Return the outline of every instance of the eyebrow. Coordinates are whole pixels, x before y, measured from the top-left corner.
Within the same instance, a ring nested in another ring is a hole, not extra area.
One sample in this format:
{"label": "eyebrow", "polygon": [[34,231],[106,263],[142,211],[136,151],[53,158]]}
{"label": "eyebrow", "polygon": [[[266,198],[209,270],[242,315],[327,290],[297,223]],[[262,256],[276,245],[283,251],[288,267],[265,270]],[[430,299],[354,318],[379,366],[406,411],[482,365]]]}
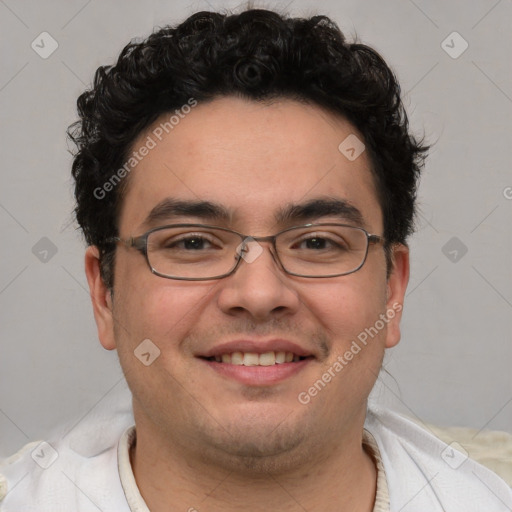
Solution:
{"label": "eyebrow", "polygon": [[351,222],[361,227],[365,227],[365,223],[361,211],[347,200],[335,198],[325,198],[320,199],[314,199],[302,204],[291,204],[279,210],[276,215],[276,221],[282,224],[299,221],[308,221],[328,216],[337,218],[338,220]]}
{"label": "eyebrow", "polygon": [[229,220],[231,216],[228,210],[221,205],[210,201],[202,201],[178,200],[171,198],[166,198],[159,203],[153,208],[145,219],[144,224],[149,226],[160,222],[170,220],[174,217],[196,217],[204,220],[221,221],[225,221]]}
{"label": "eyebrow", "polygon": [[[275,219],[278,224],[287,224],[295,222],[309,222],[322,217],[335,217],[342,222],[350,222],[361,227],[365,227],[364,219],[361,211],[347,200],[329,197],[314,199],[304,203],[295,204],[291,203],[278,210],[275,215]],[[155,206],[147,216],[143,224],[149,226],[168,221],[176,217],[194,217],[206,221],[227,222],[231,220],[233,215],[227,208],[220,204],[214,202],[201,200],[197,201],[189,200],[179,200],[171,198],[166,198]]]}

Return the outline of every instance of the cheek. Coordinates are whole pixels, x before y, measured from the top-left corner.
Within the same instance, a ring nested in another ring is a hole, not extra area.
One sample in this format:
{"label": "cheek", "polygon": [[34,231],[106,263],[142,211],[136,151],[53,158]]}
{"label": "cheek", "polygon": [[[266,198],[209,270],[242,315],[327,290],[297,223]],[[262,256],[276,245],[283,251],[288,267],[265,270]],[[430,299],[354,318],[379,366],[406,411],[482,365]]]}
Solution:
{"label": "cheek", "polygon": [[116,268],[116,281],[114,301],[114,313],[116,320],[116,337],[119,341],[118,346],[119,351],[128,350],[134,350],[143,339],[150,339],[163,352],[179,350],[179,340],[183,339],[197,316],[203,309],[215,287],[217,283],[207,282],[193,283],[162,278],[151,274],[148,268],[133,268],[119,264]]}
{"label": "cheek", "polygon": [[[162,392],[165,400],[172,398],[174,410],[185,416],[187,399],[193,392],[193,371],[191,359],[186,355],[187,346],[182,342],[197,323],[197,315],[201,315],[202,310],[211,292],[212,284],[181,283],[150,275],[146,277],[132,280],[126,276],[116,293],[118,298],[115,308],[116,320],[116,340],[119,359],[130,388],[135,398],[149,414],[157,416],[159,412],[154,393],[154,389],[167,390]],[[149,356],[145,361],[143,355],[149,352]],[[183,395],[183,388],[189,390]]]}
{"label": "cheek", "polygon": [[340,350],[345,349],[345,345],[358,337],[358,335],[375,324],[381,314],[385,311],[386,303],[386,288],[384,278],[381,282],[375,280],[375,273],[371,279],[371,273],[360,272],[341,277],[338,282],[326,283],[316,288],[312,288],[307,296],[307,307],[314,312],[316,318],[322,322],[324,327]]}
{"label": "cheek", "polygon": [[184,352],[190,352],[190,348],[184,341],[197,326],[199,319],[203,317],[218,284],[210,282],[186,282],[164,280],[164,283],[157,283],[156,288],[148,291],[147,300],[145,306],[145,312],[152,325],[152,330],[159,339],[164,350],[169,353]]}
{"label": "cheek", "polygon": [[330,350],[328,356],[317,370],[315,376],[304,382],[299,400],[309,400],[316,405],[315,413],[318,417],[329,418],[334,423],[339,422],[348,415],[356,413],[370,394],[381,369],[384,354],[386,326],[377,325],[381,329],[373,330],[380,319],[380,315],[386,311],[385,297],[386,293],[385,280],[383,285],[374,279],[365,278],[363,272],[359,277],[356,273],[349,276],[343,276],[339,282],[319,287],[310,295],[308,306],[317,321],[321,321],[330,339]]}

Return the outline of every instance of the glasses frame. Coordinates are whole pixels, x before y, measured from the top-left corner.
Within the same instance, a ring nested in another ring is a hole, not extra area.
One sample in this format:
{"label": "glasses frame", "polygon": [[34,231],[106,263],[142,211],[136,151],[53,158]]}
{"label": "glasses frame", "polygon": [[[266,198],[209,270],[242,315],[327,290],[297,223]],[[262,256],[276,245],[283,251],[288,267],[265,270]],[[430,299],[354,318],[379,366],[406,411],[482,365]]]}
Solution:
{"label": "glasses frame", "polygon": [[[114,237],[107,239],[107,242],[124,244],[128,248],[134,248],[144,256],[151,272],[159,277],[176,280],[191,281],[205,281],[225,278],[233,274],[238,268],[243,257],[242,252],[235,254],[236,261],[233,267],[230,271],[220,275],[205,278],[203,277],[195,278],[171,276],[158,272],[150,263],[147,247],[148,237],[155,232],[170,228],[176,228],[187,227],[216,229],[234,234],[240,237],[242,244],[248,239],[256,241],[267,242],[271,243],[272,250],[269,248],[271,255],[276,263],[286,274],[298,277],[313,278],[325,278],[338,277],[351,274],[361,269],[366,261],[370,245],[374,245],[380,243],[384,244],[387,241],[381,236],[368,233],[364,228],[341,223],[313,223],[287,228],[273,235],[255,237],[250,235],[243,234],[231,229],[218,226],[204,224],[184,223],[156,227],[151,229],[139,236],[124,239],[120,237]],[[332,226],[345,227],[361,231],[366,235],[366,247],[362,261],[358,267],[350,271],[342,273],[322,276],[317,276],[300,274],[288,271],[284,266],[279,256],[276,244],[277,237],[284,233],[292,230],[313,227],[321,227],[323,226]]]}

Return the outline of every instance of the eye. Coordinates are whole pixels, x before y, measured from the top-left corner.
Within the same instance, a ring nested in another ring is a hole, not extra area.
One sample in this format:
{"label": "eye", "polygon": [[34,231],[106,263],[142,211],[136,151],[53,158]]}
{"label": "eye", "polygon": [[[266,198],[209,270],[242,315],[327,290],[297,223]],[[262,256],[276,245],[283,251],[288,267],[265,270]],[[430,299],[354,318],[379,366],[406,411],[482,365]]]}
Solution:
{"label": "eye", "polygon": [[309,249],[326,249],[326,247],[328,247],[330,241],[329,241],[324,238],[316,237],[313,237],[306,239],[301,242],[302,247]]}
{"label": "eye", "polygon": [[328,250],[335,251],[340,251],[347,250],[348,246],[344,239],[338,236],[323,234],[322,235],[314,233],[304,236],[292,246],[293,249],[317,251],[324,251]]}
{"label": "eye", "polygon": [[171,248],[180,248],[188,250],[202,250],[209,247],[211,245],[209,241],[204,238],[197,236],[190,236],[174,242],[170,244],[166,245],[166,247]]}
{"label": "eye", "polygon": [[223,244],[221,240],[218,239],[214,236],[207,233],[182,233],[182,234],[164,237],[158,242],[158,247],[163,250],[173,251],[196,252],[222,248]]}

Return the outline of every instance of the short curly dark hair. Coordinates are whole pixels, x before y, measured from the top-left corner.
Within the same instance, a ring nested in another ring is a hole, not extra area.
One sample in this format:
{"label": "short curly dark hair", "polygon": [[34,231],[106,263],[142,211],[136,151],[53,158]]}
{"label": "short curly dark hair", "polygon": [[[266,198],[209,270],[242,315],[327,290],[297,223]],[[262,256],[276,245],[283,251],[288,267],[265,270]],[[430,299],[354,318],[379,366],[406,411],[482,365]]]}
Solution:
{"label": "short curly dark hair", "polygon": [[400,87],[394,74],[377,52],[364,44],[348,42],[336,23],[327,17],[318,15],[307,19],[284,16],[268,10],[249,9],[237,14],[198,12],[177,26],[161,28],[141,42],[132,42],[123,49],[115,65],[97,68],[92,88],[79,96],[77,103],[80,120],[69,127],[68,134],[77,146],[71,171],[75,180],[76,217],[88,244],[97,246],[100,252],[102,279],[112,291],[115,247],[109,240],[117,235],[118,214],[125,190],[126,178],[108,194],[97,193],[125,163],[135,139],[163,114],[175,111],[193,99],[199,103],[225,96],[236,96],[256,101],[288,98],[317,105],[350,121],[362,135],[372,163],[372,170],[384,221],[384,234],[389,246],[404,242],[413,229],[417,183],[428,147],[409,133],[408,120],[401,99]]}

